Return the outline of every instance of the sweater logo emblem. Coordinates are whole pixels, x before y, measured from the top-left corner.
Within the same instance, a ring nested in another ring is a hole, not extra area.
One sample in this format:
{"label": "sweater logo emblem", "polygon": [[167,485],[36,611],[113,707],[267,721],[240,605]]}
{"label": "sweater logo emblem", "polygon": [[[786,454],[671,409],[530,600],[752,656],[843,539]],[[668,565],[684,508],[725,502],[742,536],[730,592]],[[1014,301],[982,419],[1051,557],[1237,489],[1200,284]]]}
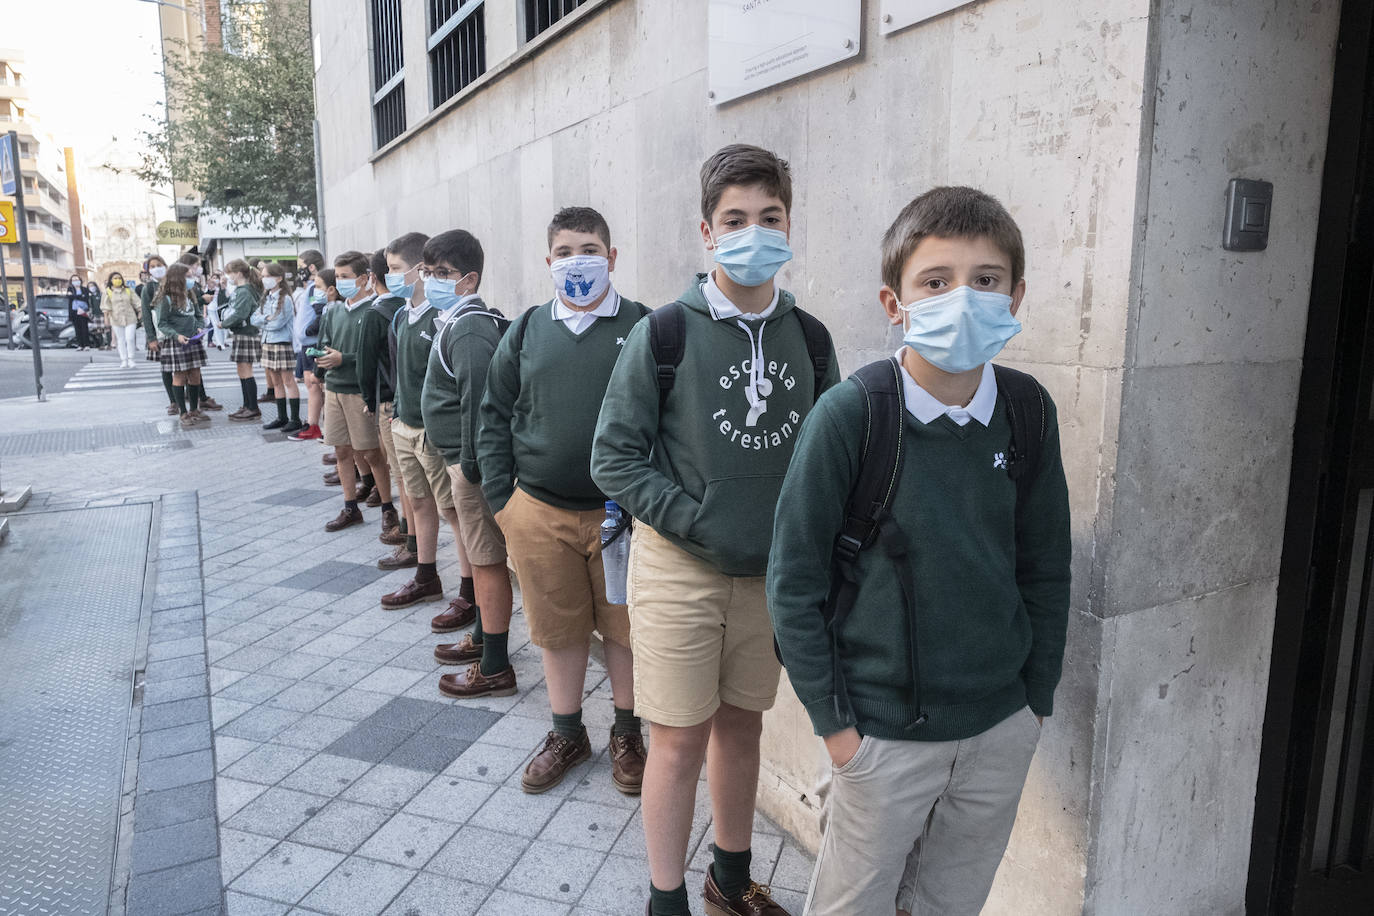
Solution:
{"label": "sweater logo emblem", "polygon": [[625,343],[625,337],[617,337],[616,342],[617,347],[622,347]]}
{"label": "sweater logo emblem", "polygon": [[1004,452],[996,452],[993,457],[993,467],[996,469],[1007,469],[1008,463]]}

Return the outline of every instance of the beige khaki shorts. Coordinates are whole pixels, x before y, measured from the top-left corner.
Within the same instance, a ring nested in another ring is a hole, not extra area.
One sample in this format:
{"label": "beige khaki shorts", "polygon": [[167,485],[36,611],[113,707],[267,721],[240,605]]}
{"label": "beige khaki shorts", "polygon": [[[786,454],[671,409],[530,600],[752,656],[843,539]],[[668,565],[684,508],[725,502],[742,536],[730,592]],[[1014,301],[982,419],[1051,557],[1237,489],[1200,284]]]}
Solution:
{"label": "beige khaki shorts", "polygon": [[446,467],[452,492],[453,505],[459,521],[460,534],[469,562],[475,566],[485,566],[505,564],[507,557],[506,541],[501,529],[496,522],[479,484],[469,482],[458,464]]}
{"label": "beige khaki shorts", "polygon": [[434,499],[440,510],[454,506],[449,477],[442,457],[428,440],[423,429],[411,427],[399,420],[393,420],[391,424],[391,435],[397,458],[396,466],[406,489],[407,496],[412,499]]}
{"label": "beige khaki shorts", "polygon": [[377,449],[380,445],[376,418],[367,415],[364,402],[360,394],[339,393],[326,390],[324,403],[325,445],[350,447],[358,451],[369,451]]}
{"label": "beige khaki shorts", "polygon": [[390,427],[391,421],[394,416],[394,402],[385,402],[378,405],[377,421],[380,446],[385,454],[389,468],[396,469],[398,466],[396,453]]}
{"label": "beige khaki shorts", "polygon": [[594,629],[605,639],[626,647],[630,646],[630,625],[626,606],[608,603],[600,546],[600,526],[605,517],[604,509],[577,511],[552,506],[517,488],[504,508],[497,515],[519,582],[532,643],[547,650],[586,645]]}
{"label": "beige khaki shorts", "polygon": [[647,526],[637,522],[633,528],[627,585],[634,666],[636,714],[662,726],[688,727],[707,721],[723,702],[750,711],[764,711],[774,706],[781,669],[773,648],[773,633],[766,602],[763,577],[730,577],[671,543]]}

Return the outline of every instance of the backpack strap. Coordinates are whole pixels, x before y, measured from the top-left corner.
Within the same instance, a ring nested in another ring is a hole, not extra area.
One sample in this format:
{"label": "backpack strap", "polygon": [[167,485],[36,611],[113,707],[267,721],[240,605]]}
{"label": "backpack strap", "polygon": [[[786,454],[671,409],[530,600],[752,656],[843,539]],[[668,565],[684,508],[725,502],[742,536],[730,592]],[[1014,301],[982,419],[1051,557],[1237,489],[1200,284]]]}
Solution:
{"label": "backpack strap", "polygon": [[659,410],[663,410],[675,382],[677,368],[682,361],[685,351],[685,334],[686,328],[685,307],[679,300],[649,312],[649,336],[650,348],[655,360],[659,399]]}
{"label": "backpack strap", "polygon": [[904,400],[900,369],[895,357],[862,366],[849,380],[860,388],[865,397],[865,432],[858,479],[851,490],[846,509],[846,517],[835,546],[835,555],[840,562],[852,564],[860,552],[872,544],[876,530],[886,514],[900,474],[903,457],[902,439]]}
{"label": "backpack strap", "polygon": [[1016,483],[1019,501],[1025,488],[1038,474],[1040,457],[1047,432],[1047,411],[1045,391],[1031,375],[995,363],[993,369],[999,392],[1005,396],[1007,415],[1012,434],[1008,457],[1008,476]]}
{"label": "backpack strap", "polygon": [[800,322],[805,339],[806,346],[813,368],[813,399],[819,399],[824,381],[830,367],[830,355],[832,351],[832,341],[830,333],[822,322],[799,307],[794,306],[793,310]]}

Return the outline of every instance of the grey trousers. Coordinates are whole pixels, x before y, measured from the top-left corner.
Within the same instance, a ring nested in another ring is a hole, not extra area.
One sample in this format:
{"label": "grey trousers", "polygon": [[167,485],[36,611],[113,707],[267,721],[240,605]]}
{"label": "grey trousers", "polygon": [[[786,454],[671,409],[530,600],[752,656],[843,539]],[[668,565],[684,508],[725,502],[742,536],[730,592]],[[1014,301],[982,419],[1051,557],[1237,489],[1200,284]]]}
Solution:
{"label": "grey trousers", "polygon": [[865,736],[854,758],[834,770],[824,805],[824,833],[804,913],[808,916],[892,916],[897,908],[919,916],[977,916],[986,900],[1012,830],[1024,782],[1039,739],[1040,724],[1026,707],[979,735],[959,741],[939,742],[895,741]]}

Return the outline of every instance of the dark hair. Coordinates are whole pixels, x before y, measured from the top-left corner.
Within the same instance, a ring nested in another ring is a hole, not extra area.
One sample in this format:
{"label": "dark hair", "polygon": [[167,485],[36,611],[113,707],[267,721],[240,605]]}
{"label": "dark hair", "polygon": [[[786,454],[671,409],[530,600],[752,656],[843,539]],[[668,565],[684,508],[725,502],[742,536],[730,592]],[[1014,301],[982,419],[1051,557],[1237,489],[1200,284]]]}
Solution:
{"label": "dark hair", "polygon": [[442,262],[448,263],[465,275],[471,272],[477,273],[480,281],[484,264],[484,254],[480,243],[476,237],[466,230],[455,229],[443,232],[430,238],[423,247],[422,258],[424,263],[432,267]]}
{"label": "dark hair", "polygon": [[112,271],[110,275],[107,278],[106,284],[107,288],[113,288],[113,279],[118,276],[123,281],[124,279],[123,274],[119,271]]}
{"label": "dark hair", "polygon": [[744,144],[733,144],[720,149],[703,163],[700,174],[702,214],[705,221],[709,224],[724,192],[731,186],[759,187],[782,201],[789,216],[792,204],[792,182],[788,163],[769,151],[756,146]]}
{"label": "dark hair", "polygon": [[251,266],[244,259],[234,259],[224,266],[225,273],[238,273],[244,275],[258,302],[261,302],[265,294],[265,290],[261,282],[261,277],[257,269]]}
{"label": "dark hair", "polygon": [[201,265],[201,260],[200,256],[194,253],[188,252],[178,257],[178,262],[189,267],[195,267]]}
{"label": "dark hair", "polygon": [[143,266],[145,270],[150,270],[154,260],[166,268],[167,264],[164,258],[157,254],[151,254],[145,260]]}
{"label": "dark hair", "polygon": [[331,268],[325,268],[318,271],[318,282],[315,287],[327,294],[329,288],[334,288],[337,292],[335,271]]}
{"label": "dark hair", "polygon": [[299,253],[297,260],[302,263],[309,265],[315,268],[317,272],[325,267],[325,260],[323,254],[319,250],[313,249],[309,249]]}
{"label": "dark hair", "polygon": [[369,265],[372,274],[384,283],[384,277],[388,270],[385,256],[386,252],[386,248],[379,248],[371,254]]}
{"label": "dark hair", "polygon": [[369,270],[369,257],[358,250],[349,250],[335,257],[334,262],[334,268],[348,266],[357,278],[361,279]]}
{"label": "dark hair", "polygon": [[425,233],[411,232],[402,235],[391,241],[386,247],[384,254],[394,254],[413,267],[419,264],[423,259],[425,246],[429,238]]}
{"label": "dark hair", "polygon": [[1022,235],[1014,219],[999,201],[986,193],[970,187],[944,186],[927,191],[906,205],[885,233],[882,242],[882,281],[900,296],[902,273],[907,262],[921,241],[930,236],[961,238],[987,238],[1009,258],[1013,285],[1022,279],[1026,265]]}
{"label": "dark hair", "polygon": [[179,261],[169,267],[160,291],[170,300],[173,306],[179,310],[184,309],[187,305],[187,293],[185,281],[189,272],[188,265]]}
{"label": "dark hair", "polygon": [[603,216],[597,211],[589,207],[567,207],[560,210],[553,218],[548,227],[547,236],[547,244],[551,249],[555,235],[560,231],[566,230],[596,234],[609,251],[611,244],[609,225]]}

